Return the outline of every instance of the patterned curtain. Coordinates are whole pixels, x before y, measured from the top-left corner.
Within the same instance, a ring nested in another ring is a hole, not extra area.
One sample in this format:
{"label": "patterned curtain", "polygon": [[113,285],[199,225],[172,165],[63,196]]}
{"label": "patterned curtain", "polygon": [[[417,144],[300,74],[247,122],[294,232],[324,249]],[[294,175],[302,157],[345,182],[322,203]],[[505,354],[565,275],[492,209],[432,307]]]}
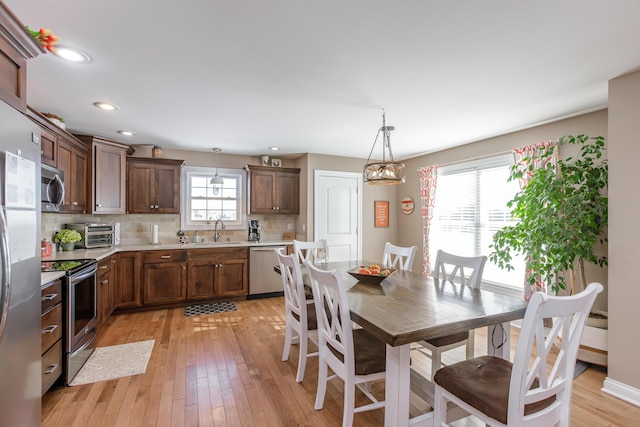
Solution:
{"label": "patterned curtain", "polygon": [[[521,189],[525,187],[533,176],[533,171],[545,167],[548,163],[552,162],[555,168],[557,164],[557,155],[558,147],[553,141],[548,141],[513,149],[513,153],[516,167],[524,172],[519,180],[519,184]],[[548,288],[539,276],[535,281],[535,285],[531,286],[528,283],[528,278],[534,273],[529,267],[530,259],[527,255],[527,262],[523,286],[524,294],[524,299],[528,302],[533,292],[539,291],[547,292]],[[552,155],[542,157],[541,155],[546,152],[547,149],[555,144],[557,146]]]}
{"label": "patterned curtain", "polygon": [[431,268],[429,248],[429,232],[434,210],[437,180],[438,165],[433,165],[428,167],[423,167],[418,170],[419,174],[421,194],[421,212],[423,219],[423,275],[430,276],[432,272]]}

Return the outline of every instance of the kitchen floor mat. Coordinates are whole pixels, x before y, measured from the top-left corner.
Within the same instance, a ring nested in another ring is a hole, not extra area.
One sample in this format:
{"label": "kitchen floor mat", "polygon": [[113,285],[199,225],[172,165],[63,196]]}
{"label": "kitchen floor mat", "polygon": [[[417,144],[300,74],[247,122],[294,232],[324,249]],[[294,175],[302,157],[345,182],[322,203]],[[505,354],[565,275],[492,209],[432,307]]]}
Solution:
{"label": "kitchen floor mat", "polygon": [[235,302],[215,302],[217,303],[212,303],[193,305],[185,307],[184,316],[186,317],[217,313],[233,311],[237,311],[237,307]]}
{"label": "kitchen floor mat", "polygon": [[153,349],[155,340],[144,341],[105,347],[97,347],[84,365],[69,385],[75,386],[110,380],[123,377],[143,374],[146,370],[147,365]]}

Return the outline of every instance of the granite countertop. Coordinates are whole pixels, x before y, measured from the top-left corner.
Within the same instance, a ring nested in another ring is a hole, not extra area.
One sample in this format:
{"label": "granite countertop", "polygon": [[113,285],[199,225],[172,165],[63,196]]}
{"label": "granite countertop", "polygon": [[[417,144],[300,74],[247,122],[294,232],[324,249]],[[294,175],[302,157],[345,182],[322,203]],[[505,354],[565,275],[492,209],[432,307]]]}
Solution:
{"label": "granite countertop", "polygon": [[98,261],[118,252],[133,251],[156,250],[189,249],[189,250],[196,249],[226,248],[235,247],[255,247],[285,245],[292,245],[293,241],[263,241],[259,242],[249,241],[229,241],[231,242],[203,243],[189,243],[185,244],[175,243],[170,243],[154,245],[150,244],[135,244],[121,245],[102,248],[88,249],[76,249],[72,251],[61,251],[53,252],[52,255],[42,258],[43,261],[50,260],[95,259]]}
{"label": "granite countertop", "polygon": [[[185,244],[175,243],[160,244],[156,245],[148,244],[135,244],[121,245],[102,248],[88,249],[76,249],[72,251],[61,251],[53,252],[51,256],[42,257],[42,261],[53,260],[94,259],[99,261],[112,255],[118,252],[151,250],[194,249],[226,248],[235,247],[255,247],[268,246],[293,245],[293,241],[263,241],[259,242],[251,241],[229,241],[231,242],[203,243],[189,243]],[[48,283],[64,275],[64,272],[45,272],[41,274],[41,285]]]}

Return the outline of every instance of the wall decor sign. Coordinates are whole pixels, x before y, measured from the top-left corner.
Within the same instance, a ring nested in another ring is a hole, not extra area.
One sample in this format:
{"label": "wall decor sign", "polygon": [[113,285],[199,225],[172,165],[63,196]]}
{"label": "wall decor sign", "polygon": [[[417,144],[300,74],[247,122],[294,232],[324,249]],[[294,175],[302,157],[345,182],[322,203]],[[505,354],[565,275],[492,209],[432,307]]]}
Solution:
{"label": "wall decor sign", "polygon": [[414,202],[412,198],[407,196],[403,198],[401,202],[401,206],[402,212],[408,215],[412,213],[414,210]]}
{"label": "wall decor sign", "polygon": [[281,167],[282,165],[281,159],[277,158],[272,158],[271,161],[273,167]]}
{"label": "wall decor sign", "polygon": [[374,201],[374,227],[389,227],[389,201],[382,201],[376,200],[378,201]]}

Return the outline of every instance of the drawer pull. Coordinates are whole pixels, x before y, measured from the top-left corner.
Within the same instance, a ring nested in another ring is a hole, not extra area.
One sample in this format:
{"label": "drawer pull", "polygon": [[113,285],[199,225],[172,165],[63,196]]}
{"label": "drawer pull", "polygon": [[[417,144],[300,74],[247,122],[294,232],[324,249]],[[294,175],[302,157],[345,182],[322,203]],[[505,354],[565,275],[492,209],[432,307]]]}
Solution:
{"label": "drawer pull", "polygon": [[107,265],[102,266],[98,267],[101,269],[106,269],[110,267]]}
{"label": "drawer pull", "polygon": [[47,370],[43,372],[45,373],[43,374],[50,374],[54,372],[58,367],[58,364],[51,364],[53,365],[49,365]]}
{"label": "drawer pull", "polygon": [[54,332],[58,327],[58,325],[52,325],[43,329],[42,332],[44,334],[49,334]]}
{"label": "drawer pull", "polygon": [[165,259],[169,259],[172,257],[169,255],[163,255],[161,256],[160,257],[160,258]]}
{"label": "drawer pull", "polygon": [[58,295],[59,294],[55,293],[53,294],[48,294],[41,297],[41,300],[44,301],[50,301],[55,299]]}

